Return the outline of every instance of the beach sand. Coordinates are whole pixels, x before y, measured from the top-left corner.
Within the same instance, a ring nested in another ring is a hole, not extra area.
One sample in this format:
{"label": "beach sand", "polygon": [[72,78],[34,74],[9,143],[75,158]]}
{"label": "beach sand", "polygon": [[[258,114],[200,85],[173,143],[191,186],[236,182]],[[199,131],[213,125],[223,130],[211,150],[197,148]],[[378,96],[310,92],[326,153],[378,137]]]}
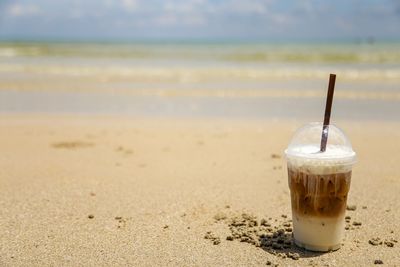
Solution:
{"label": "beach sand", "polygon": [[[22,115],[0,115],[0,266],[262,266],[269,262],[283,266],[369,266],[379,259],[387,266],[400,266],[400,229],[400,164],[400,124],[393,122],[337,122],[349,136],[358,155],[358,162],[354,169],[348,204],[356,205],[356,210],[346,212],[351,218],[351,228],[346,231],[344,244],[338,251],[321,254],[306,252],[295,247],[287,248],[284,253],[298,253],[300,259],[285,258],[279,249],[262,249],[246,242],[225,240],[231,234],[228,225],[231,219],[244,213],[256,216],[258,221],[264,218],[277,225],[291,217],[289,192],[283,152],[293,133],[303,123],[298,121],[239,120],[217,119],[208,120],[154,119],[104,116]],[[368,242],[373,238],[379,238],[385,243],[373,245]],[[353,226],[352,222],[361,222],[361,226]]]}

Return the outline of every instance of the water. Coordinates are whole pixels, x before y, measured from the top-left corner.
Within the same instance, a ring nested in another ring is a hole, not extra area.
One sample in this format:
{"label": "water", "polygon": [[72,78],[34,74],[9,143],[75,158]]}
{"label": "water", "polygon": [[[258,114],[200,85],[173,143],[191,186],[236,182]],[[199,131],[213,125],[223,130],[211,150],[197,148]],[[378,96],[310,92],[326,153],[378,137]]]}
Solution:
{"label": "water", "polygon": [[380,43],[372,44],[338,43],[331,44],[305,43],[292,44],[280,43],[189,43],[88,43],[4,43],[0,44],[0,112],[97,113],[118,113],[146,116],[203,116],[282,118],[321,118],[329,73],[338,74],[333,111],[338,118],[392,120],[397,120],[400,109],[400,43]]}

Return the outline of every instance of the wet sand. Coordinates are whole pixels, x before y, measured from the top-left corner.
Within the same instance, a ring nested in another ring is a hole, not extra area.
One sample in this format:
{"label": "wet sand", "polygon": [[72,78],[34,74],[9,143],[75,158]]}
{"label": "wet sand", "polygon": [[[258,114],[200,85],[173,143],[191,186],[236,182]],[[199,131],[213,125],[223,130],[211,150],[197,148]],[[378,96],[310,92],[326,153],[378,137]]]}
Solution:
{"label": "wet sand", "polygon": [[291,247],[285,249],[284,253],[297,253],[300,258],[283,256],[281,248],[262,249],[251,242],[225,239],[231,235],[232,220],[245,213],[251,223],[261,224],[261,219],[270,220],[273,226],[290,219],[290,198],[285,164],[282,154],[294,130],[303,123],[298,121],[203,119],[148,119],[128,117],[41,115],[0,115],[0,266],[241,266],[264,266],[268,262],[282,266],[369,266],[379,259],[387,266],[399,266],[400,240],[398,225],[400,225],[400,187],[399,170],[400,124],[395,122],[337,122],[351,137],[354,149],[358,154],[358,162],[353,171],[348,204],[356,205],[345,212],[349,217],[343,247],[335,252],[322,254],[310,253]]}
{"label": "wet sand", "polygon": [[[319,91],[295,90],[264,90],[254,91],[250,89],[238,90],[189,90],[185,89],[173,91],[163,89],[157,90],[144,90],[138,91],[132,90],[109,92],[81,92],[34,91],[26,91],[2,90],[0,85],[0,113],[37,113],[54,114],[101,115],[153,117],[191,118],[204,119],[208,118],[249,119],[291,119],[296,118],[305,121],[318,121],[324,112],[326,85],[322,84]],[[354,94],[339,87],[335,93],[334,107],[332,115],[336,120],[349,120],[398,121],[400,112],[400,91],[387,94],[382,92],[369,94],[363,92]],[[64,80],[58,82],[64,85]],[[75,87],[67,82],[70,86]]]}

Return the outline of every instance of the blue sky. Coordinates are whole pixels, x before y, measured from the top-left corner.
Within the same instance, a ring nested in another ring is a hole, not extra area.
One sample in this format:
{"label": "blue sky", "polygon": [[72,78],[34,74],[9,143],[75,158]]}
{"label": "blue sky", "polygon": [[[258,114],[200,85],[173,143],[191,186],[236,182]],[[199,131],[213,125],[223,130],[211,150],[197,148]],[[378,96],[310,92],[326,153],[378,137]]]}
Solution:
{"label": "blue sky", "polygon": [[230,39],[299,40],[313,40],[350,39],[373,37],[377,39],[400,39],[400,0],[338,0],[334,1],[314,0],[190,0],[8,0],[0,0],[0,38],[14,38],[38,39],[42,38],[65,39],[117,39],[121,40],[142,39]]}

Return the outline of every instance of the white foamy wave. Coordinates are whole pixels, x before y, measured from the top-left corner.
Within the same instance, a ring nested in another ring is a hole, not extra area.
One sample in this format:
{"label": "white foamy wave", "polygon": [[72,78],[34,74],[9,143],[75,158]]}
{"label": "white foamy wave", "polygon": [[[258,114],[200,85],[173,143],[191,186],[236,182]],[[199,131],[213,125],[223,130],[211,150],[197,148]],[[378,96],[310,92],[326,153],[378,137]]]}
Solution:
{"label": "white foamy wave", "polygon": [[18,54],[17,50],[13,48],[0,48],[0,57],[16,57]]}
{"label": "white foamy wave", "polygon": [[[88,77],[89,76],[100,76],[110,78],[130,78],[136,81],[149,81],[172,82],[186,83],[216,81],[229,81],[233,80],[244,81],[262,81],[296,79],[315,80],[326,80],[326,74],[332,70],[317,68],[312,68],[264,67],[193,67],[189,66],[181,67],[165,67],[157,66],[151,67],[129,66],[95,66],[89,65],[85,66],[79,65],[35,64],[0,64],[0,72],[7,72],[30,73],[39,74]],[[400,68],[380,69],[371,68],[365,69],[345,68],[347,69],[339,69],[335,72],[342,80],[359,81],[400,81]],[[15,51],[11,50],[0,50],[0,56],[6,56],[10,57],[15,56]]]}

